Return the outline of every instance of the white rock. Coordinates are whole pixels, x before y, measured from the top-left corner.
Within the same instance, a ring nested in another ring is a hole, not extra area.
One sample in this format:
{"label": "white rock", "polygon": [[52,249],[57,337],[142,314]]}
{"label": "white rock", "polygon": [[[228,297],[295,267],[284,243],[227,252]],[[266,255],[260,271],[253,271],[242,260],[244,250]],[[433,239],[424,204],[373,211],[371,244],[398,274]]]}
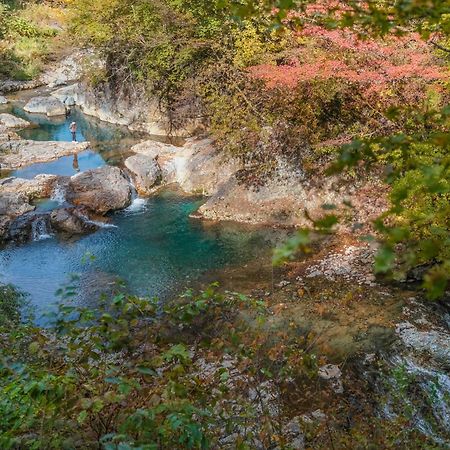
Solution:
{"label": "white rock", "polygon": [[13,115],[5,113],[1,114],[0,115],[0,124],[4,125],[7,128],[24,128],[30,126],[29,122]]}
{"label": "white rock", "polygon": [[65,115],[66,109],[64,105],[61,101],[56,98],[52,97],[34,97],[25,105],[24,110],[30,113],[36,113],[45,114],[50,117],[62,115]]}
{"label": "white rock", "polygon": [[152,189],[158,182],[161,178],[162,173],[160,167],[154,158],[144,155],[134,155],[126,159],[125,164],[126,168],[130,171],[137,191],[142,195],[147,195],[151,193]]}
{"label": "white rock", "polygon": [[7,104],[8,102],[7,98],[1,95],[0,96],[0,105]]}

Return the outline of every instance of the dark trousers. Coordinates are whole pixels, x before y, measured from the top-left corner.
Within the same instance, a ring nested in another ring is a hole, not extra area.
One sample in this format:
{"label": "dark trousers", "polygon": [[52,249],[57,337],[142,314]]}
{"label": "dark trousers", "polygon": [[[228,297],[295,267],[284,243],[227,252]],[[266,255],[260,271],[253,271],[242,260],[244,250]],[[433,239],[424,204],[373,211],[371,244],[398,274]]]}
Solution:
{"label": "dark trousers", "polygon": [[76,132],[74,131],[71,132],[72,136],[72,140],[75,141],[76,141]]}

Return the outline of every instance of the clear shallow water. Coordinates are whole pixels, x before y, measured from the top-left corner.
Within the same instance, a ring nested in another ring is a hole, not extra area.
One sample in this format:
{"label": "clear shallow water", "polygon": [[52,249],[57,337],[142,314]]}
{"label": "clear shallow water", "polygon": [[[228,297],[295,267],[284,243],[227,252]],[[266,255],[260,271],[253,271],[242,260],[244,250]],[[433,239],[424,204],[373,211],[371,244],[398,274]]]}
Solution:
{"label": "clear shallow water", "polygon": [[202,202],[197,198],[187,198],[171,192],[167,192],[150,199],[136,211],[129,210],[114,214],[112,218],[112,226],[77,240],[65,241],[55,237],[19,246],[12,246],[0,252],[0,281],[13,284],[29,294],[30,301],[37,309],[38,314],[47,310],[56,300],[55,293],[69,278],[71,274],[80,274],[77,303],[93,305],[101,292],[105,291],[117,277],[125,281],[132,292],[143,295],[166,297],[210,270],[217,269],[230,265],[239,265],[260,256],[261,262],[270,260],[269,250],[273,243],[262,229],[246,229],[233,224],[208,224],[188,217]]}
{"label": "clear shallow water", "polygon": [[65,176],[71,176],[80,171],[98,168],[108,164],[119,164],[123,159],[124,155],[128,154],[132,145],[139,140],[138,136],[132,136],[128,130],[122,127],[117,127],[100,121],[94,118],[84,115],[78,108],[72,108],[71,116],[51,118],[41,114],[29,114],[23,110],[23,102],[18,102],[2,108],[0,112],[8,112],[31,122],[33,126],[17,132],[22,138],[38,141],[71,141],[72,137],[69,128],[70,122],[74,121],[78,124],[77,139],[80,142],[90,141],[91,145],[90,149],[79,154],[74,164],[74,156],[67,156],[51,162],[34,164],[11,172],[1,172],[2,176],[13,176],[30,179],[39,174],[44,173]]}
{"label": "clear shallow water", "polygon": [[[78,274],[76,303],[95,307],[96,301],[102,292],[107,292],[117,278],[126,282],[131,292],[141,295],[148,295],[166,298],[209,271],[216,271],[226,267],[243,265],[248,261],[261,258],[261,265],[266,265],[270,259],[270,250],[273,245],[273,234],[267,234],[265,230],[250,228],[229,224],[212,224],[190,219],[189,215],[200,206],[202,199],[167,191],[149,199],[136,199],[128,209],[111,216],[111,225],[93,234],[76,239],[64,240],[55,236],[18,246],[11,245],[0,251],[0,282],[13,284],[29,295],[30,302],[36,309],[37,316],[49,310],[58,299],[55,295],[56,291],[69,281],[71,274]],[[41,115],[32,115],[25,113],[20,105],[9,106],[9,111],[37,125],[20,133],[24,138],[36,140],[71,140],[68,124],[73,120],[77,121],[79,131],[78,140],[89,140],[93,148],[79,155],[78,162],[81,171],[107,164],[120,164],[132,144],[139,140],[124,130],[87,117],[75,110],[69,118],[51,119]],[[11,175],[31,178],[40,173],[71,175],[75,173],[72,155],[49,163],[37,164],[16,171]],[[59,206],[56,201],[44,200],[36,203],[37,211],[43,212],[51,210]]]}

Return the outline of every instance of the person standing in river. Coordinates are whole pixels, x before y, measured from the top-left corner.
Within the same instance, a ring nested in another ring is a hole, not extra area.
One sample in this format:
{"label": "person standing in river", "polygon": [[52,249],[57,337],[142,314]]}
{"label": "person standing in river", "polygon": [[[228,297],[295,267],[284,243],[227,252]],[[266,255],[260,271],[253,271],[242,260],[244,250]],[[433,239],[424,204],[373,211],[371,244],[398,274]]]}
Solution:
{"label": "person standing in river", "polygon": [[72,135],[72,142],[76,142],[76,138],[77,126],[76,122],[72,122],[69,127],[70,131]]}

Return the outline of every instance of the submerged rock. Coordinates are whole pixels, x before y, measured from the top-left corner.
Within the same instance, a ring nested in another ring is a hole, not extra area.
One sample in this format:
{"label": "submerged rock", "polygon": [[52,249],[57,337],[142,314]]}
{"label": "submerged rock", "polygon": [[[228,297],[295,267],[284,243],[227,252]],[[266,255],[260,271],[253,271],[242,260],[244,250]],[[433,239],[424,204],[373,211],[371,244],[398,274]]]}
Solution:
{"label": "submerged rock", "polygon": [[62,115],[65,115],[66,111],[66,108],[62,102],[56,98],[52,97],[34,97],[25,105],[24,110],[30,113],[38,113],[45,114],[50,117]]}
{"label": "submerged rock", "polygon": [[54,141],[34,141],[21,139],[13,136],[12,138],[2,135],[0,138],[0,168],[7,170],[17,169],[31,164],[51,161],[61,157],[78,153],[85,150],[90,146],[88,142],[77,143]]}
{"label": "submerged rock", "polygon": [[7,128],[23,128],[27,127],[31,125],[30,122],[27,121],[13,115],[5,113],[1,113],[3,114],[0,114],[0,124],[1,124]]}
{"label": "submerged rock", "polygon": [[150,156],[142,155],[135,155],[128,158],[125,162],[125,166],[130,172],[137,190],[140,195],[147,195],[151,193],[152,189],[161,179],[162,174],[161,169],[156,160]]}
{"label": "submerged rock", "polygon": [[130,205],[132,192],[130,184],[122,171],[116,167],[106,166],[101,168],[80,173],[72,177],[69,182],[67,192],[67,200],[77,206],[83,206],[92,211],[101,214],[105,214],[108,212],[123,209]]}

